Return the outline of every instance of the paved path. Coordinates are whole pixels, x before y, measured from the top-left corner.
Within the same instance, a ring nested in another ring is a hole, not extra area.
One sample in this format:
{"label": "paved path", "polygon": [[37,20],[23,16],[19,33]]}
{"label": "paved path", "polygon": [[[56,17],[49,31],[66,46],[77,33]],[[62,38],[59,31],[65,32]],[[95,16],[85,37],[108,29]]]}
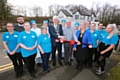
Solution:
{"label": "paved path", "polygon": [[90,69],[88,69],[84,68],[81,73],[80,71],[75,69],[75,61],[73,61],[72,66],[61,66],[57,65],[57,67],[52,67],[51,62],[50,64],[51,68],[51,72],[49,73],[43,73],[42,71],[42,67],[40,67],[36,66],[36,68],[38,72],[36,75],[36,79],[35,77],[34,79],[30,77],[26,69],[24,69],[24,73],[22,77],[17,79],[15,78],[13,69],[11,69],[7,71],[0,73],[0,80],[105,80],[108,76],[109,72],[108,71],[117,64],[117,61],[116,61],[112,59],[107,59],[106,71],[107,72],[102,75],[97,75],[95,72],[95,67],[94,67]]}

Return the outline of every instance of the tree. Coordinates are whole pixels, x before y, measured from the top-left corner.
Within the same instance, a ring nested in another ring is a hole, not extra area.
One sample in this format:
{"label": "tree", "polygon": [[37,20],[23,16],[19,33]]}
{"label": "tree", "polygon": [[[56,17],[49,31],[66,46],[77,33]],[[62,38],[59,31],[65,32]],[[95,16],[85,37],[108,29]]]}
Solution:
{"label": "tree", "polygon": [[49,14],[50,16],[57,15],[59,11],[59,10],[64,8],[64,6],[57,4],[53,4],[55,5],[51,5],[47,8],[49,9]]}
{"label": "tree", "polygon": [[0,25],[1,23],[0,28],[3,29],[2,27],[2,23],[6,24],[6,22],[10,21],[12,16],[11,12],[12,8],[12,6],[6,2],[8,1],[6,0],[0,0]]}
{"label": "tree", "polygon": [[33,7],[33,14],[37,17],[38,17],[42,16],[43,12],[43,11],[42,7],[38,6],[34,6],[36,7]]}
{"label": "tree", "polygon": [[5,22],[10,21],[10,17],[12,16],[11,12],[12,8],[12,6],[7,3],[7,0],[0,0],[0,22],[7,23]]}
{"label": "tree", "polygon": [[119,8],[115,5],[116,6],[112,6],[109,4],[105,4],[100,8],[100,12],[98,13],[99,15],[98,16],[98,20],[99,22],[103,22],[105,25],[105,26],[110,23],[116,23],[118,26],[120,24],[119,20],[120,22],[120,8]]}

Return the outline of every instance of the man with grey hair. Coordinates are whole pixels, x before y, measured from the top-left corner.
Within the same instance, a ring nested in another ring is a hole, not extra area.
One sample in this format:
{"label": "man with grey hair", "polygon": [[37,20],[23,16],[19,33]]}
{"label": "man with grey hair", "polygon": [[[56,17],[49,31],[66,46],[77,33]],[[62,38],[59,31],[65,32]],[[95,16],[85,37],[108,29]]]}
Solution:
{"label": "man with grey hair", "polygon": [[[66,24],[66,26],[63,31],[64,35],[65,36],[67,41],[74,40],[76,40],[75,34],[75,30],[71,25],[71,20],[69,19],[67,19]],[[73,50],[72,48],[74,47],[71,48],[71,45],[68,43],[64,43],[65,56],[64,59],[66,65],[71,65],[72,49]]]}
{"label": "man with grey hair", "polygon": [[51,37],[52,49],[52,56],[53,66],[56,66],[56,59],[55,55],[56,53],[56,49],[58,49],[58,61],[61,67],[63,65],[61,61],[61,57],[62,53],[61,50],[62,52],[62,43],[61,43],[55,39],[62,38],[63,40],[63,32],[62,27],[59,23],[58,25],[59,19],[58,21],[58,16],[54,16],[53,19],[53,25],[50,25],[49,28],[49,32]]}

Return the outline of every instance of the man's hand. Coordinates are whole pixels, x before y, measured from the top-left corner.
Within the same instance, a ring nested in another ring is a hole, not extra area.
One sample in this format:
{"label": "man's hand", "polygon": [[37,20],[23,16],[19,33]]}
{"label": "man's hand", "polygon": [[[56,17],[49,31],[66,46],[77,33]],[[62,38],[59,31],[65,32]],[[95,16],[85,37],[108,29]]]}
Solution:
{"label": "man's hand", "polygon": [[59,42],[59,40],[57,39],[54,41]]}
{"label": "man's hand", "polygon": [[81,45],[81,42],[77,41],[77,45]]}
{"label": "man's hand", "polygon": [[74,48],[72,49],[75,51],[78,49]]}
{"label": "man's hand", "polygon": [[90,48],[92,48],[92,45],[87,46]]}

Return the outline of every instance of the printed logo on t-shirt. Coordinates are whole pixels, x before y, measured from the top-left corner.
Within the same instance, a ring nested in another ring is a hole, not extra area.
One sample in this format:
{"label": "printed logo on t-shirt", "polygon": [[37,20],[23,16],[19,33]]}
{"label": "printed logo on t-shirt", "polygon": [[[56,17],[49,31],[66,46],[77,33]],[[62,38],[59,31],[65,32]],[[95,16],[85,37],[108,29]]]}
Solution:
{"label": "printed logo on t-shirt", "polygon": [[108,35],[107,39],[111,38],[109,37]]}
{"label": "printed logo on t-shirt", "polygon": [[14,37],[19,37],[16,35],[14,35]]}
{"label": "printed logo on t-shirt", "polygon": [[104,38],[106,36],[101,36]]}
{"label": "printed logo on t-shirt", "polygon": [[9,36],[6,36],[6,38],[9,38]]}
{"label": "printed logo on t-shirt", "polygon": [[43,38],[46,40],[48,38]]}
{"label": "printed logo on t-shirt", "polygon": [[23,36],[24,40],[26,37],[27,36]]}
{"label": "printed logo on t-shirt", "polygon": [[94,34],[94,36],[97,36],[97,34]]}
{"label": "printed logo on t-shirt", "polygon": [[35,38],[34,34],[32,37],[33,38]]}

